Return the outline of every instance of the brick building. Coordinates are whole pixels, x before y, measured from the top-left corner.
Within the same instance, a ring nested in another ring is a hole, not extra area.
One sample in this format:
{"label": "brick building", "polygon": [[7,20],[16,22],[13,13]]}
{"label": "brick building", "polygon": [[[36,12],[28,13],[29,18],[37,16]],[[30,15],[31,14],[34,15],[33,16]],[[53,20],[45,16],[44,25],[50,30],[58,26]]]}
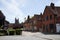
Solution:
{"label": "brick building", "polygon": [[23,25],[24,27],[24,30],[28,30],[26,31],[30,30],[30,17],[28,14],[27,21],[26,19]]}
{"label": "brick building", "polygon": [[4,26],[5,17],[1,10],[0,11],[0,28],[3,24]]}
{"label": "brick building", "polygon": [[6,18],[4,14],[3,14],[1,10],[0,11],[0,29],[2,29],[6,30],[8,27],[9,22],[6,20],[4,19]]}
{"label": "brick building", "polygon": [[31,19],[28,15],[28,18],[25,22],[25,27],[29,30],[36,31],[47,32],[51,33],[60,32],[60,25],[59,27],[60,23],[60,7],[54,5],[54,3],[51,3],[50,6],[46,6],[44,11],[42,15],[42,13],[39,15],[34,15]]}
{"label": "brick building", "polygon": [[55,6],[52,2],[50,5],[51,6],[46,6],[46,7],[43,14],[43,21],[42,19],[43,23],[43,27],[42,25],[43,32],[56,32],[56,25],[59,21],[60,23],[60,7]]}
{"label": "brick building", "polygon": [[34,30],[37,31],[42,31],[41,27],[42,29],[42,13],[39,15],[37,15],[37,14],[32,17],[32,25]]}
{"label": "brick building", "polygon": [[39,15],[35,14],[31,19],[28,15],[28,17],[24,24],[26,30],[35,31],[42,31],[40,30],[42,27],[42,14]]}

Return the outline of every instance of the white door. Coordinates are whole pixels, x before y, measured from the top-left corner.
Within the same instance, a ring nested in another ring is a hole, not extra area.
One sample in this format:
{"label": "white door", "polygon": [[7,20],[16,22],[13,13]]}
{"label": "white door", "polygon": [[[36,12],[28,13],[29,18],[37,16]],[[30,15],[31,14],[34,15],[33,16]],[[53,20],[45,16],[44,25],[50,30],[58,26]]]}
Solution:
{"label": "white door", "polygon": [[56,32],[60,32],[60,24],[56,24]]}

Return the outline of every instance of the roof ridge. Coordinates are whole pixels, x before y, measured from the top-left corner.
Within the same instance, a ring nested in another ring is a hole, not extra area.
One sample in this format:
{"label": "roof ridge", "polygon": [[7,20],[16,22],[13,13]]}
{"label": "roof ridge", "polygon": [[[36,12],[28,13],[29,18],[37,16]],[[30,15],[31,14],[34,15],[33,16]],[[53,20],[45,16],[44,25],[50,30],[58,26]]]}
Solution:
{"label": "roof ridge", "polygon": [[48,7],[54,14],[58,14],[57,9],[56,11],[56,7],[54,11],[52,8]]}

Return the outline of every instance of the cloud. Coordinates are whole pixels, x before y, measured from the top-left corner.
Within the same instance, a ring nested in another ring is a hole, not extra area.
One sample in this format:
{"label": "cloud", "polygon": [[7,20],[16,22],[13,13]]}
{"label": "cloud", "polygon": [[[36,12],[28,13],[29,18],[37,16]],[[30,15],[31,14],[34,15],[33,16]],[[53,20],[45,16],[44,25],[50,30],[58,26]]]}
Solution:
{"label": "cloud", "polygon": [[6,21],[7,20],[11,22],[14,22],[15,18],[15,17],[20,19],[20,22],[25,21],[23,20],[24,16],[23,18],[24,14],[20,8],[18,7],[25,5],[26,1],[27,0],[0,0],[1,5],[3,5],[1,9],[1,6],[0,8],[3,12],[6,17]]}
{"label": "cloud", "polygon": [[60,6],[60,0],[59,0],[55,3],[57,5],[55,6]]}
{"label": "cloud", "polygon": [[[19,20],[20,22],[24,21],[24,17],[26,17],[29,13],[29,15],[33,15],[36,14],[34,13],[39,14],[39,12],[42,12],[42,8],[44,12],[44,6],[46,6],[46,4],[50,4],[51,0],[47,1],[49,0],[42,0],[44,1],[40,0],[32,0],[34,1],[30,0],[0,0],[0,10],[2,10],[2,11],[6,17],[6,21],[7,20],[11,22],[14,22],[15,18],[15,17],[21,19]],[[60,1],[58,0],[56,3],[56,0],[51,1],[54,2],[58,7],[60,5]],[[27,14],[24,14],[25,13]]]}

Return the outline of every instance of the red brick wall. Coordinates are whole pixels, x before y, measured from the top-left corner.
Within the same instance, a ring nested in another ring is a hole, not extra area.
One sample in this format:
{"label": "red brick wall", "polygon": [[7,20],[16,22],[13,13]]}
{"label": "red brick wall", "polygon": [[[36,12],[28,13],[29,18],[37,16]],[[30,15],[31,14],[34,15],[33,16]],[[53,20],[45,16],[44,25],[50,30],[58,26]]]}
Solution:
{"label": "red brick wall", "polygon": [[60,23],[60,17],[57,18],[57,23]]}
{"label": "red brick wall", "polygon": [[[47,8],[45,8],[45,10],[43,14],[43,20],[42,18],[43,22],[43,25],[46,25],[44,26],[48,25],[49,26],[49,24],[55,24],[56,22],[56,21],[52,12]],[[50,21],[50,15],[52,15],[52,19]],[[48,16],[48,20],[46,20],[46,16]],[[50,28],[48,27],[48,31],[50,32]],[[43,32],[47,30],[43,29]]]}

